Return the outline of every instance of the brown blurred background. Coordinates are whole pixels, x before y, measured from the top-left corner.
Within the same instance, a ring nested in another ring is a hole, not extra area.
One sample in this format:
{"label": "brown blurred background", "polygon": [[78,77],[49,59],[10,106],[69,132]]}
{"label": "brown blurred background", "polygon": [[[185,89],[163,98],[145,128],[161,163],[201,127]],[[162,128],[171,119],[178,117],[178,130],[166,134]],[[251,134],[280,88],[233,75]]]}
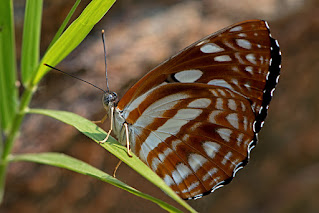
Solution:
{"label": "brown blurred background", "polygon": [[[111,90],[116,91],[120,96],[145,73],[165,59],[195,41],[228,25],[248,19],[264,19],[269,22],[272,34],[280,43],[283,57],[281,78],[273,99],[265,125],[260,134],[258,146],[253,150],[250,163],[239,172],[231,184],[213,193],[198,200],[189,202],[195,209],[202,212],[319,212],[319,120],[319,94],[319,0],[205,0],[201,1],[153,0],[126,0],[117,2],[77,49],[61,63],[58,67],[105,89],[103,51],[100,33],[101,29],[105,29],[107,40],[109,82]],[[59,212],[66,213],[79,212],[164,212],[157,205],[132,195],[127,192],[93,178],[57,168],[30,163],[15,163],[10,165],[4,202],[0,208],[0,212]],[[79,133],[72,127],[47,117],[38,115],[28,115],[14,149],[15,153],[45,152],[50,151],[65,153],[82,160],[111,174],[118,160],[98,145]],[[74,112],[92,120],[103,118],[104,112],[101,101],[101,93],[92,87],[62,74],[52,71],[43,80],[32,102],[32,107],[70,111]],[[72,6],[73,1],[56,0],[44,2],[41,52],[43,54],[59,26]],[[119,179],[140,190],[178,206],[163,193],[126,165],[122,165],[116,175]],[[20,54],[24,7],[24,1],[14,1],[18,59]],[[77,11],[76,17],[89,1],[83,1]],[[102,128],[109,129],[106,123]]]}

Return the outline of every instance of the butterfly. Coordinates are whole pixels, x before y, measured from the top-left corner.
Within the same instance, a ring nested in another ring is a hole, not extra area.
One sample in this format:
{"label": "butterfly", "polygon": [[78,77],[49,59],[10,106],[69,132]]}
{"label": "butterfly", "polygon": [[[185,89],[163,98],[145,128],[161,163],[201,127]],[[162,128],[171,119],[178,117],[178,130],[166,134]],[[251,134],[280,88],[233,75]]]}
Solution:
{"label": "butterfly", "polygon": [[108,91],[103,95],[103,103],[108,115],[111,119],[111,126],[108,136],[112,130],[121,144],[128,146],[128,153],[133,152],[158,175],[183,199],[199,198],[230,182],[238,170],[242,168],[247,164],[251,150],[257,144],[257,136],[264,123],[272,96],[279,78],[281,63],[281,54],[278,42],[271,37],[267,22],[260,20],[248,20],[225,28],[194,43],[159,65],[148,73],[126,92],[120,101],[116,103],[117,97],[116,93]]}

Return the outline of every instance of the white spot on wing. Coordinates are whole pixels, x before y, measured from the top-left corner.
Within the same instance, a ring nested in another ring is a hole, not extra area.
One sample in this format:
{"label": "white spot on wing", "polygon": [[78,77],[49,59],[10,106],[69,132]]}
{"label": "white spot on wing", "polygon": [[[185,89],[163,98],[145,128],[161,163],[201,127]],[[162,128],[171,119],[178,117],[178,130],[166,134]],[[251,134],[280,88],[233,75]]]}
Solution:
{"label": "white spot on wing", "polygon": [[228,108],[234,111],[237,109],[237,105],[235,101],[233,99],[229,99],[228,102]]}
{"label": "white spot on wing", "polygon": [[199,49],[204,53],[215,53],[219,52],[224,51],[224,49],[213,43],[208,43],[204,45]]}
{"label": "white spot on wing", "polygon": [[158,108],[161,111],[168,109],[171,109],[174,105],[178,103],[179,100],[185,99],[189,98],[189,95],[181,92],[182,93],[177,93],[167,96],[164,97],[160,99],[148,106],[148,108],[143,112],[142,116],[140,116],[141,119],[145,119],[143,116],[145,114],[154,114],[154,110]]}
{"label": "white spot on wing", "polygon": [[172,149],[168,148],[166,148],[164,152],[159,154],[158,157],[163,163],[164,161],[169,154],[173,152]]}
{"label": "white spot on wing", "polygon": [[146,97],[156,89],[168,83],[164,82],[159,85],[151,89],[142,95],[137,98],[128,105],[124,111],[123,115],[125,119],[128,117],[129,113],[138,107],[146,98]]}
{"label": "white spot on wing", "polygon": [[231,57],[227,55],[220,55],[222,56],[218,56],[214,57],[214,60],[218,62],[226,62],[231,61]]}
{"label": "white spot on wing", "polygon": [[224,87],[229,89],[232,90],[233,90],[233,88],[229,83],[222,79],[213,79],[215,80],[210,80],[207,84],[211,85]]}
{"label": "white spot on wing", "polygon": [[243,48],[247,49],[251,49],[252,47],[251,43],[247,40],[245,39],[236,39],[236,41],[237,45]]}
{"label": "white spot on wing", "polygon": [[174,75],[176,79],[180,82],[185,83],[192,83],[199,79],[202,76],[203,72],[199,70],[184,70],[179,72]]}
{"label": "white spot on wing", "polygon": [[[156,117],[142,116],[141,115],[135,123],[134,126],[139,127],[144,127],[149,125],[149,124],[153,123]],[[156,114],[158,114],[157,112]]]}
{"label": "white spot on wing", "polygon": [[221,163],[224,165],[228,162],[226,161],[230,161],[230,157],[232,156],[232,152],[228,152],[224,157]]}
{"label": "white spot on wing", "polygon": [[199,182],[197,181],[195,182],[194,182],[188,187],[188,191],[191,191],[196,188],[199,184]]}
{"label": "white spot on wing", "polygon": [[168,186],[175,185],[174,181],[173,180],[169,175],[165,175],[165,177],[163,179],[164,181]]}
{"label": "white spot on wing", "polygon": [[204,165],[207,161],[203,156],[195,153],[191,153],[193,154],[190,154],[188,158],[188,162],[193,171],[195,172]]}
{"label": "white spot on wing", "polygon": [[240,146],[243,140],[244,134],[242,133],[240,133],[237,138],[237,145]]}
{"label": "white spot on wing", "polygon": [[206,108],[210,105],[211,101],[210,99],[206,98],[201,98],[197,99],[189,103],[187,107],[192,108]]}
{"label": "white spot on wing", "polygon": [[230,48],[231,49],[237,49],[233,46],[233,42],[229,42],[226,40],[225,39],[224,44]]}
{"label": "white spot on wing", "polygon": [[243,85],[245,86],[247,90],[251,90],[251,87],[249,83],[248,82]]}
{"label": "white spot on wing", "polygon": [[182,141],[188,141],[189,139],[189,134],[184,134],[183,138],[182,136]]}
{"label": "white spot on wing", "polygon": [[156,134],[153,132],[151,132],[142,145],[141,148],[139,155],[144,162],[147,162],[147,158],[150,152],[156,148],[160,143],[170,136],[171,135],[159,132],[156,132]]}
{"label": "white spot on wing", "polygon": [[[172,134],[176,134],[180,131],[181,127],[188,123],[188,120],[192,120],[196,118],[197,116],[201,114],[202,110],[200,109],[180,109],[173,117],[169,119],[161,126],[156,130],[156,136],[158,137],[155,137],[154,132],[150,134],[142,145],[142,149],[144,144],[145,148],[142,150],[141,148],[141,152],[144,150],[148,150],[143,152],[147,153],[146,157],[149,152],[148,147],[146,146],[150,146],[152,150],[153,149],[161,142],[160,138],[163,141]],[[135,122],[134,126],[143,128],[154,121],[155,118],[151,118],[148,116],[140,116],[140,118]]]}
{"label": "white spot on wing", "polygon": [[162,127],[171,120],[173,121],[171,122],[176,122],[176,120],[192,120],[196,118],[202,113],[202,109],[188,108],[186,109],[179,109],[176,115],[172,118],[167,121]]}
{"label": "white spot on wing", "polygon": [[245,102],[241,102],[241,105],[242,111],[246,111],[246,107],[244,103]]}
{"label": "white spot on wing", "polygon": [[180,192],[185,193],[189,192],[189,190],[187,187],[186,189],[184,189]]}
{"label": "white spot on wing", "polygon": [[252,53],[246,55],[246,59],[250,62],[254,64],[256,64],[256,58],[254,54]]}
{"label": "white spot on wing", "polygon": [[213,168],[211,169],[203,176],[202,180],[204,181],[208,180],[208,178],[213,176],[213,175],[217,173],[218,169],[217,168]]}
{"label": "white spot on wing", "polygon": [[232,69],[233,71],[238,72],[239,72],[239,70],[237,66],[233,66]]}
{"label": "white spot on wing", "polygon": [[192,174],[192,172],[185,164],[181,163],[180,162],[177,166],[176,164],[176,171],[175,169],[172,173],[172,176],[175,181],[175,182],[177,185],[181,183],[191,174]]}
{"label": "white spot on wing", "polygon": [[241,57],[241,53],[240,52],[236,52],[235,55],[236,60],[237,59],[240,64],[245,64],[245,63]]}
{"label": "white spot on wing", "polygon": [[208,142],[204,142],[202,146],[203,146],[203,148],[208,156],[212,158],[214,158],[216,154],[219,150],[221,146],[218,143],[214,142],[206,141]]}
{"label": "white spot on wing", "polygon": [[217,89],[217,90],[220,94],[222,96],[226,96],[226,92],[222,89]]}
{"label": "white spot on wing", "polygon": [[223,102],[224,102],[222,98],[217,98],[216,100],[216,104],[215,108],[218,109],[224,109],[223,106]]}
{"label": "white spot on wing", "polygon": [[248,35],[244,33],[239,33],[238,36],[242,37],[246,37]]}
{"label": "white spot on wing", "polygon": [[230,142],[231,134],[232,134],[232,130],[224,128],[220,128],[216,130],[216,131],[223,140],[227,142]]}
{"label": "white spot on wing", "polygon": [[238,115],[235,113],[230,113],[232,114],[228,114],[226,117],[227,121],[234,127],[237,129],[239,128]]}
{"label": "white spot on wing", "polygon": [[219,96],[216,90],[214,89],[210,89],[210,91],[215,97]]}
{"label": "white spot on wing", "polygon": [[215,118],[217,116],[222,112],[218,110],[215,110],[211,112],[209,116],[209,120],[212,124],[213,123],[217,124],[217,122]]}
{"label": "white spot on wing", "polygon": [[151,167],[153,171],[156,171],[159,164],[161,164],[161,161],[156,157],[154,157],[151,164]]}
{"label": "white spot on wing", "polygon": [[175,150],[176,151],[178,146],[183,143],[182,142],[182,141],[177,139],[172,141],[172,145],[171,145],[173,150]]}
{"label": "white spot on wing", "polygon": [[194,123],[190,128],[189,127],[190,131],[196,131],[199,126],[201,126],[201,123],[199,122]]}
{"label": "white spot on wing", "polygon": [[238,87],[239,87],[239,83],[237,79],[232,79],[232,81],[231,82],[237,86]]}
{"label": "white spot on wing", "polygon": [[233,27],[233,28],[228,31],[230,32],[241,31],[242,30],[242,26],[235,26],[237,27]]}
{"label": "white spot on wing", "polygon": [[251,66],[246,66],[245,69],[245,71],[250,72],[248,73],[253,74],[253,67]]}
{"label": "white spot on wing", "polygon": [[181,127],[185,125],[185,124],[189,122],[186,120],[176,119],[170,118],[172,119],[169,119],[161,126],[155,131],[158,132],[165,132],[173,134],[175,134],[179,132]]}
{"label": "white spot on wing", "polygon": [[247,131],[248,127],[248,120],[246,116],[244,116],[244,118],[243,122],[245,131]]}

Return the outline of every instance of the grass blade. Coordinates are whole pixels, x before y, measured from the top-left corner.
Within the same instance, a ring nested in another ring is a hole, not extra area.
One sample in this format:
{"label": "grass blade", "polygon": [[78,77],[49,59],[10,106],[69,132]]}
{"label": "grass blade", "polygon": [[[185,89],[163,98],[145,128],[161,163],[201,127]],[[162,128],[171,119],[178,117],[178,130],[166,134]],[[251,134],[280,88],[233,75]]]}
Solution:
{"label": "grass blade", "polygon": [[38,66],[39,61],[40,43],[41,23],[42,17],[42,4],[43,4],[42,0],[27,0],[26,3],[24,23],[23,34],[22,46],[21,59],[21,72],[22,82],[25,87],[27,87],[35,73]]}
{"label": "grass blade", "polygon": [[29,154],[11,155],[9,159],[11,161],[27,161],[39,163],[53,166],[63,168],[82,174],[91,176],[108,183],[125,190],[135,195],[140,197],[151,201],[157,204],[162,208],[170,212],[183,212],[176,208],[164,202],[149,195],[143,193],[128,185],[124,183],[104,172],[84,162],[61,153],[35,153],[33,154]]}
{"label": "grass blade", "polygon": [[[158,176],[136,156],[130,157],[127,155],[126,148],[118,143],[115,139],[110,137],[107,142],[101,145],[102,146],[111,153],[117,157],[144,177],[162,190],[173,199],[191,212],[197,212],[191,207],[174,192],[170,187],[166,185],[164,181]],[[46,115],[54,118],[63,122],[71,125],[78,129],[81,132],[93,140],[98,143],[100,141],[104,139],[106,135],[105,131],[100,128],[96,125],[90,121],[76,114],[70,112],[50,110],[40,109],[30,109],[29,113],[34,113]]]}
{"label": "grass blade", "polygon": [[67,24],[74,13],[79,4],[80,4],[81,0],[77,0],[73,6],[65,19],[58,30],[51,42],[48,48],[49,49],[57,40],[61,35],[63,31],[64,31]]}
{"label": "grass blade", "polygon": [[33,81],[33,85],[36,85],[41,79],[50,69],[42,64],[46,63],[52,66],[54,66],[62,60],[74,49],[78,46],[91,30],[94,26],[105,14],[110,8],[114,4],[115,0],[92,0],[88,6],[84,10],[81,14],[65,31],[60,37],[47,52],[41,61],[40,66],[36,75]]}
{"label": "grass blade", "polygon": [[17,110],[18,98],[18,94],[16,84],[17,76],[16,72],[15,43],[13,16],[13,6],[11,0],[1,0],[0,3],[0,67],[0,118],[1,126],[2,130],[7,131],[11,126],[14,117]]}

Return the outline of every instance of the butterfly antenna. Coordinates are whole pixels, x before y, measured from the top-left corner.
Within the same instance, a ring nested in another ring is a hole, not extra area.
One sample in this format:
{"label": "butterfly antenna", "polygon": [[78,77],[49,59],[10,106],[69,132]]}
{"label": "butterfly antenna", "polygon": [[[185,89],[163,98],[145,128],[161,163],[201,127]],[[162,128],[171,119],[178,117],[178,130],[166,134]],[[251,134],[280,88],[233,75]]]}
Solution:
{"label": "butterfly antenna", "polygon": [[48,67],[57,71],[62,72],[62,73],[74,78],[86,83],[104,92],[105,94],[106,92],[106,91],[95,85],[89,82],[75,76],[61,70],[49,65],[45,63],[44,65]]}
{"label": "butterfly antenna", "polygon": [[109,88],[107,74],[107,65],[106,56],[106,52],[105,37],[104,30],[102,30],[102,37],[104,52],[104,57],[105,67],[105,71],[106,83],[107,91],[109,94]]}

